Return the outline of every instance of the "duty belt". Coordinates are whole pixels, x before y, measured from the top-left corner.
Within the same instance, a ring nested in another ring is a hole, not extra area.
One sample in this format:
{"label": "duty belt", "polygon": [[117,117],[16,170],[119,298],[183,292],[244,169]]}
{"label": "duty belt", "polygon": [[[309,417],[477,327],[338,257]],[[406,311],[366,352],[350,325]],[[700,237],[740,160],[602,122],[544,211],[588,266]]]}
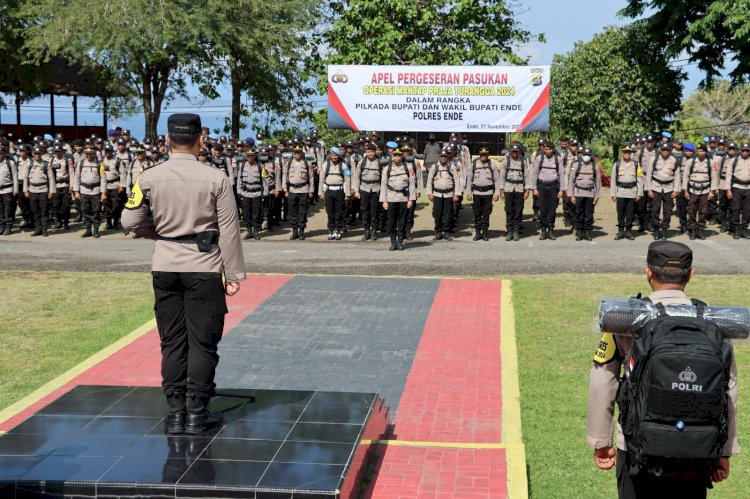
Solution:
{"label": "duty belt", "polygon": [[524,180],[516,180],[506,179],[506,183],[517,184],[523,184],[524,182]]}
{"label": "duty belt", "polygon": [[588,191],[589,192],[594,190],[594,186],[588,187],[582,187],[576,184],[575,183],[575,188],[579,190],[586,191]]}
{"label": "duty belt", "polygon": [[373,185],[380,184],[380,181],[378,180],[364,180],[364,179],[360,182],[369,185]]}
{"label": "duty belt", "polygon": [[662,185],[668,185],[673,183],[674,181],[674,179],[665,181],[660,180],[654,177],[652,177],[652,180]]}
{"label": "duty belt", "polygon": [[291,182],[289,183],[290,187],[297,188],[307,187],[309,185],[308,182],[300,183],[291,183]]}
{"label": "duty belt", "polygon": [[99,183],[92,183],[94,184],[89,183],[85,183],[81,182],[81,185],[89,189],[95,189],[101,186],[100,185]]}
{"label": "duty belt", "polygon": [[551,186],[559,184],[559,178],[553,181],[546,181],[538,180],[537,183],[538,184],[545,186]]}
{"label": "duty belt", "polygon": [[710,181],[698,182],[690,182],[689,180],[688,184],[690,188],[697,190],[702,190],[707,188],[710,187]]}
{"label": "duty belt", "polygon": [[36,182],[30,182],[30,185],[36,187],[48,186],[48,182],[40,182],[42,183]]}
{"label": "duty belt", "polygon": [[453,188],[445,189],[441,189],[433,188],[433,191],[438,193],[445,194],[454,192],[455,188],[456,187],[451,187]]}
{"label": "duty belt", "polygon": [[12,184],[6,184],[0,185],[0,189],[5,189],[14,187],[14,184],[10,183]]}
{"label": "duty belt", "polygon": [[409,195],[409,189],[408,187],[403,189],[396,189],[388,185],[387,187],[389,191],[400,193],[406,197],[410,196]]}
{"label": "duty belt", "polygon": [[494,185],[482,186],[472,185],[472,189],[473,191],[484,192],[494,191]]}
{"label": "duty belt", "polygon": [[[174,237],[165,237],[157,234],[158,239],[166,241],[173,242],[188,244],[193,244],[197,243],[197,234],[184,236]],[[211,240],[211,244],[218,244],[219,240],[219,233],[214,233]]]}
{"label": "duty belt", "polygon": [[616,186],[620,188],[627,189],[631,189],[636,187],[637,185],[637,181],[631,182],[622,182],[616,181]]}
{"label": "duty belt", "polygon": [[738,184],[745,186],[750,185],[750,180],[746,181],[741,180],[734,176],[732,178],[732,183],[735,184],[735,183]]}
{"label": "duty belt", "polygon": [[263,187],[257,184],[252,184],[246,183],[242,182],[243,191],[252,193],[255,192],[262,192],[263,188]]}

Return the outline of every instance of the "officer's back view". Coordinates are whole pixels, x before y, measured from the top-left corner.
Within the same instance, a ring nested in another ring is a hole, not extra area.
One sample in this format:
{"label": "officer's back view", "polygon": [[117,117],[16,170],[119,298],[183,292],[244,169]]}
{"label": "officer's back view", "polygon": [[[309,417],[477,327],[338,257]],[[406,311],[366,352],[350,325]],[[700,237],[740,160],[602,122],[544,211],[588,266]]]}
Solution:
{"label": "officer's back view", "polygon": [[241,244],[237,209],[230,179],[222,172],[198,162],[196,158],[201,146],[201,121],[197,114],[175,114],[168,119],[168,142],[172,149],[171,159],[143,172],[134,185],[122,217],[122,226],[142,237],[157,240],[152,265],[156,319],[161,341],[163,387],[169,409],[165,430],[171,434],[198,434],[221,423],[221,418],[208,412],[207,405],[215,390],[214,377],[218,361],[217,346],[222,334],[227,311],[225,293],[231,296],[240,289],[239,282],[245,279],[245,264]]}

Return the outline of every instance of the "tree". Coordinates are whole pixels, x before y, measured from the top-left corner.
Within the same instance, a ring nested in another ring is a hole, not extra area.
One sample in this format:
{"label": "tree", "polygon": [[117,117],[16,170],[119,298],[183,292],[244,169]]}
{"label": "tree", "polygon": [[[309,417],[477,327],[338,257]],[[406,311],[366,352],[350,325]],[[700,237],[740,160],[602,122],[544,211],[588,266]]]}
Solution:
{"label": "tree", "polygon": [[[0,74],[0,88],[12,90],[19,101],[29,100],[39,94],[38,84],[39,78],[38,66],[25,64],[21,53],[23,45],[23,40],[17,25],[15,16],[19,7],[19,0],[11,0],[0,3],[0,66],[3,70]],[[2,98],[0,96],[0,106],[5,106]]]}
{"label": "tree", "polygon": [[331,64],[426,65],[493,65],[503,62],[522,65],[525,61],[515,53],[516,46],[534,39],[544,41],[543,35],[533,36],[516,21],[517,5],[514,1],[499,0],[491,2],[471,0],[346,0],[329,2],[327,15],[331,20],[326,28],[314,37],[321,51],[308,61],[319,77],[318,86],[321,93],[326,91],[327,81],[326,66]]}
{"label": "tree", "polygon": [[711,88],[698,90],[684,103],[678,117],[679,128],[702,128],[694,131],[701,137],[706,134],[725,136],[737,141],[743,141],[750,136],[750,85],[742,85],[733,88],[730,82],[725,80],[721,80]]}
{"label": "tree", "polygon": [[664,50],[652,44],[637,24],[626,27],[608,27],[590,41],[577,43],[570,53],[554,56],[551,74],[550,118],[554,128],[568,131],[580,139],[588,142],[598,136],[616,147],[624,141],[629,140],[636,132],[662,129],[680,108],[681,82],[685,77],[681,70],[671,68]]}
{"label": "tree", "polygon": [[750,0],[712,0],[708,1],[686,0],[628,0],[628,6],[620,11],[620,16],[638,18],[646,14],[651,14],[638,22],[655,43],[665,46],[666,56],[672,58],[679,57],[686,52],[691,62],[697,62],[699,68],[707,75],[703,83],[709,87],[729,62],[737,64],[730,74],[733,83],[746,82],[750,76],[750,23],[746,22],[750,8]]}

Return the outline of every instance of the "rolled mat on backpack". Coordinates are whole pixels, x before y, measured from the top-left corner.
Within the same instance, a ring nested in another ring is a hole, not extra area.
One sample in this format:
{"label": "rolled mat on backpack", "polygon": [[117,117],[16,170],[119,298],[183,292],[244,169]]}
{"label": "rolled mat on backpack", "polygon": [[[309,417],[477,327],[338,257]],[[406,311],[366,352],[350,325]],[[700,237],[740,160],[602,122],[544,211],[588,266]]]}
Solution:
{"label": "rolled mat on backpack", "polygon": [[[615,298],[601,298],[598,310],[598,316],[592,329],[597,333],[604,332],[616,335],[637,336],[643,325],[658,315],[658,308],[651,302],[635,298]],[[747,339],[750,335],[750,308],[731,306],[706,306],[703,317],[714,323],[721,329],[725,339]],[[665,305],[667,316],[697,317],[697,307],[692,305]]]}

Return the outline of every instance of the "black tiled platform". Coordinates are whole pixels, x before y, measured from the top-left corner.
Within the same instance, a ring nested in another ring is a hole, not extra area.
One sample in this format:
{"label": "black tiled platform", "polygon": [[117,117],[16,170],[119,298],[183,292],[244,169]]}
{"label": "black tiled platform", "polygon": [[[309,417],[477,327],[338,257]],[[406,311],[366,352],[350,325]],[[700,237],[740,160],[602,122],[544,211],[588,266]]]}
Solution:
{"label": "black tiled platform", "polygon": [[160,388],[143,387],[78,386],[37,413],[0,438],[0,497],[154,498],[331,498],[358,497],[371,446],[361,445],[360,441],[384,438],[389,420],[388,409],[377,394],[309,391],[252,390],[228,390],[212,400],[211,410],[224,413],[225,426],[202,436],[168,436],[163,433],[163,415],[167,411]]}

